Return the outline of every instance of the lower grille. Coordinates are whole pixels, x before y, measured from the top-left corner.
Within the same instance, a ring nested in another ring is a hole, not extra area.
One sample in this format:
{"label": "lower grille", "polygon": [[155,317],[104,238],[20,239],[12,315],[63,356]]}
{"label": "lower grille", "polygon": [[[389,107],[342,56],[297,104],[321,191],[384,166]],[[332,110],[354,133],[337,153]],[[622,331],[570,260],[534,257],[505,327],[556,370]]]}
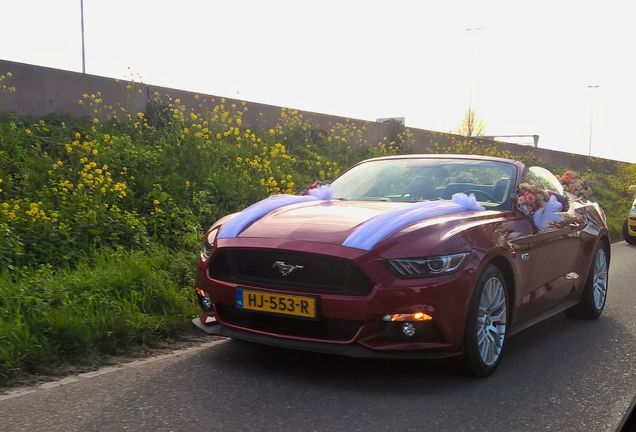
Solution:
{"label": "lower grille", "polygon": [[[212,278],[235,283],[277,288],[300,292],[329,293],[356,296],[368,295],[372,289],[372,284],[355,263],[349,260],[337,257],[301,252],[273,249],[239,248],[221,248],[212,256],[209,268],[209,273]],[[292,271],[283,276],[282,265],[298,266]],[[278,268],[275,263],[281,263]]]}
{"label": "lower grille", "polygon": [[358,321],[331,319],[321,319],[314,321],[251,312],[237,309],[230,305],[217,305],[217,313],[220,320],[229,324],[255,330],[262,331],[284,335],[317,339],[347,341],[352,339],[359,329],[362,323]]}

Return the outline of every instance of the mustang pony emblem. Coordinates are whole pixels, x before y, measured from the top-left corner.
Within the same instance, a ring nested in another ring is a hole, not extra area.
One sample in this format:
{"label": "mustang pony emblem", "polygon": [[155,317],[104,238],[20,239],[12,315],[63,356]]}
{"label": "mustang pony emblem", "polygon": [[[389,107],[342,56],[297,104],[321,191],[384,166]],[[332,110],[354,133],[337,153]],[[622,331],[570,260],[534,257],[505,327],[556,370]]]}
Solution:
{"label": "mustang pony emblem", "polygon": [[272,268],[277,268],[281,274],[281,275],[285,277],[292,273],[295,269],[301,269],[305,267],[301,265],[296,265],[286,264],[285,262],[281,261],[277,261],[273,264]]}

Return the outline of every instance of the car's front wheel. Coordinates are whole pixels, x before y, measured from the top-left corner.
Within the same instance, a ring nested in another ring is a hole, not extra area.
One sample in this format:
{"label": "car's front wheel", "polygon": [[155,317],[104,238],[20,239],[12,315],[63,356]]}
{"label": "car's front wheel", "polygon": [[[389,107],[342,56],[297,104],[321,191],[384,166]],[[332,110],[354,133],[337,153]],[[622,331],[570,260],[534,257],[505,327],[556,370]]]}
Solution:
{"label": "car's front wheel", "polygon": [[507,286],[506,281],[501,272],[496,266],[491,265],[485,269],[478,280],[468,314],[464,338],[464,346],[463,361],[466,372],[474,376],[486,376],[493,372],[500,362],[505,341],[507,337],[508,305]]}
{"label": "car's front wheel", "polygon": [[629,244],[634,245],[636,244],[636,237],[629,234],[628,222],[626,219],[624,222],[622,231],[624,240]]}

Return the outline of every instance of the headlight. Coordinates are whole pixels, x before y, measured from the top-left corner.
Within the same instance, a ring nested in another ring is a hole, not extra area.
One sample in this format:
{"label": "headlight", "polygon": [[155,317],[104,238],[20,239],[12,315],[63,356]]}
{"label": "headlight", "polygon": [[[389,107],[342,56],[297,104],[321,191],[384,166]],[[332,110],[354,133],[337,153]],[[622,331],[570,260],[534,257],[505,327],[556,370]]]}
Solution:
{"label": "headlight", "polygon": [[219,227],[217,227],[208,232],[204,240],[203,248],[201,252],[201,256],[202,260],[206,260],[213,254],[217,233],[218,235]]}
{"label": "headlight", "polygon": [[630,211],[630,213],[632,216],[636,216],[636,205],[634,207],[633,205]]}
{"label": "headlight", "polygon": [[387,260],[390,266],[397,274],[406,277],[421,277],[434,276],[451,273],[459,269],[469,252],[463,252],[461,253],[441,256],[418,258],[396,259]]}

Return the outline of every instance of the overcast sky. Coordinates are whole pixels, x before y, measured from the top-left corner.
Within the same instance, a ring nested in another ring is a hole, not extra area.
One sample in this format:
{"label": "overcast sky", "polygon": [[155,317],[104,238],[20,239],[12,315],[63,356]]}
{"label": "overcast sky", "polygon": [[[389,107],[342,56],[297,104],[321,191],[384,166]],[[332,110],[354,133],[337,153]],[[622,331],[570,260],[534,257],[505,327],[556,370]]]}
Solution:
{"label": "overcast sky", "polygon": [[[477,115],[486,121],[488,135],[540,134],[539,147],[588,154],[592,124],[592,155],[636,162],[636,102],[635,8],[630,1],[477,1],[367,1],[166,0],[84,0],[87,73],[119,78],[130,77],[129,68],[146,83],[368,120],[384,117],[405,116],[407,126],[442,131],[456,129],[471,100]],[[2,59],[81,71],[80,0],[0,0],[0,55]]]}

